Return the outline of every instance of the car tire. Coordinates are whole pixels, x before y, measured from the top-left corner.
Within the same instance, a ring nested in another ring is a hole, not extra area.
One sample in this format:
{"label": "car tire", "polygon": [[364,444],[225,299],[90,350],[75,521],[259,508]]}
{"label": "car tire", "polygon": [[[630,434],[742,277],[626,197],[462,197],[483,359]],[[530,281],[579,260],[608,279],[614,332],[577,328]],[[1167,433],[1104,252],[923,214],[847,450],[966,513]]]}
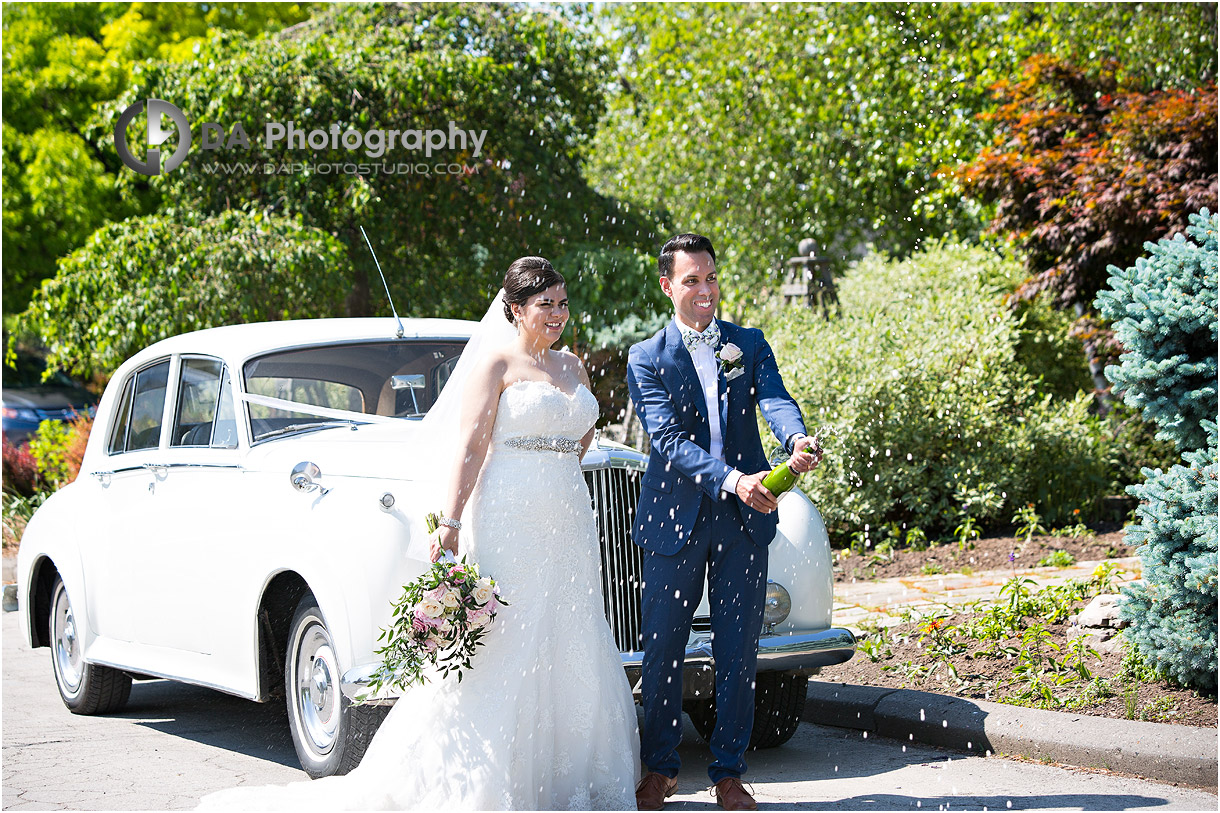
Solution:
{"label": "car tire", "polygon": [[388,712],[389,706],[352,705],[341,693],[341,676],[328,627],[313,596],[307,593],[299,603],[292,621],[285,659],[285,692],[291,735],[302,767],[311,778],[346,774],[359,764],[373,736]]}
{"label": "car tire", "polygon": [[77,618],[62,579],[57,574],[52,583],[48,625],[53,672],[62,701],[72,713],[84,715],[101,715],[121,710],[129,700],[132,684],[132,676],[117,669],[86,663],[83,656],[83,644],[78,633]]}
{"label": "car tire", "polygon": [[[795,734],[803,713],[808,685],[808,678],[805,674],[788,672],[761,672],[756,675],[754,722],[749,745],[750,750],[778,747],[784,744]],[[715,699],[686,702],[685,708],[700,736],[709,743],[716,724]]]}

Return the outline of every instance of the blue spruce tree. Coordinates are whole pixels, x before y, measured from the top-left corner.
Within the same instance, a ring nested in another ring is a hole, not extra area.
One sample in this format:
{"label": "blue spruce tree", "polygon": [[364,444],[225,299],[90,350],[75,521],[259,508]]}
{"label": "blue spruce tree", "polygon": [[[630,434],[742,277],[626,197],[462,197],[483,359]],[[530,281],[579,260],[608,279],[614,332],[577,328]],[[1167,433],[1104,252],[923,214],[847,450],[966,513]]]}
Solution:
{"label": "blue spruce tree", "polygon": [[1144,469],[1145,482],[1127,490],[1142,501],[1137,511],[1138,522],[1127,530],[1129,542],[1140,547],[1144,583],[1125,589],[1119,614],[1132,622],[1125,635],[1147,659],[1182,685],[1210,692],[1217,690],[1217,311],[1217,218],[1205,209],[1192,217],[1186,234],[1146,246],[1152,254],[1126,270],[1110,267],[1109,289],[1099,293],[1096,306],[1113,324],[1124,349],[1120,364],[1105,371],[1126,402],[1137,407],[1159,427],[1158,436],[1174,441],[1183,453],[1183,462],[1168,471]]}

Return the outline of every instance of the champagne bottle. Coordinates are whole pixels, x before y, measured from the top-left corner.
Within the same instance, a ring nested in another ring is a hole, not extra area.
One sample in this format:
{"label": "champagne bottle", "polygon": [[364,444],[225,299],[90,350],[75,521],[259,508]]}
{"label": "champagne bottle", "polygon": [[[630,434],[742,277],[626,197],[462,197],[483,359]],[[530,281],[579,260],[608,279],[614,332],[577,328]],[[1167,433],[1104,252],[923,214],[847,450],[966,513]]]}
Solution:
{"label": "champagne bottle", "polygon": [[785,461],[777,466],[763,478],[762,485],[777,498],[790,490],[797,481],[799,475],[790,468],[789,463]]}

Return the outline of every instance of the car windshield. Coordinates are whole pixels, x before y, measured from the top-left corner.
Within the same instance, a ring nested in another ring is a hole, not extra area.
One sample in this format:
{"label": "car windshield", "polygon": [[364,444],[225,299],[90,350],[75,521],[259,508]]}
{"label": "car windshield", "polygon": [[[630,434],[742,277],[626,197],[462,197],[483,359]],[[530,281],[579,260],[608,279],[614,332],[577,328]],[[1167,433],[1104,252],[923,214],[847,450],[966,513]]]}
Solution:
{"label": "car windshield", "polygon": [[247,361],[243,375],[253,441],[299,432],[325,428],[352,422],[418,418],[426,414],[446,384],[464,346],[465,339],[404,341],[404,340],[340,344],[280,351]]}

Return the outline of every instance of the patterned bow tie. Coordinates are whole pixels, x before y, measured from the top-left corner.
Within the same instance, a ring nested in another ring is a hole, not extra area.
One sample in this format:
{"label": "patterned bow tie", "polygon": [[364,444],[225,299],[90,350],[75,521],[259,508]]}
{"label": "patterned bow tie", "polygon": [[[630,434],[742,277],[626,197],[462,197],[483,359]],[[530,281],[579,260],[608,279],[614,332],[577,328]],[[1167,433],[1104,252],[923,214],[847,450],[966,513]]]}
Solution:
{"label": "patterned bow tie", "polygon": [[714,319],[707,328],[701,333],[689,328],[683,326],[681,330],[684,344],[691,353],[701,343],[705,343],[714,350],[720,341],[720,330],[717,322]]}

